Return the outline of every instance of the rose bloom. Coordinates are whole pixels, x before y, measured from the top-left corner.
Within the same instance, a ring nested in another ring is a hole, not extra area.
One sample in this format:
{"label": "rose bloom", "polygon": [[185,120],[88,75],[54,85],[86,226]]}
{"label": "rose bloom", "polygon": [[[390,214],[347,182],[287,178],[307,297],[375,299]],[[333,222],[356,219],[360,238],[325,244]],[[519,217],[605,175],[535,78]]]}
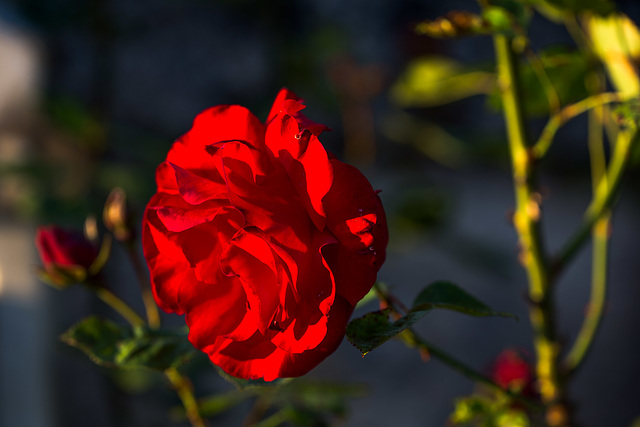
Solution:
{"label": "rose bloom", "polygon": [[234,377],[271,381],[276,378],[300,376],[308,372],[336,349],[344,336],[346,324],[356,303],[369,291],[384,260],[388,236],[385,216],[380,200],[368,181],[357,169],[338,160],[323,147],[317,137],[327,128],[306,118],[300,111],[305,107],[295,94],[285,89],[278,94],[265,125],[243,106],[215,106],[197,116],[191,130],[176,141],[156,173],[157,191],[146,208],[143,223],[143,244],[156,301],[164,311],[185,314],[191,343],[208,354],[212,362]]}
{"label": "rose bloom", "polygon": [[52,225],[38,227],[35,241],[37,249],[45,270],[49,271],[61,267],[81,267],[87,270],[98,256],[98,250],[79,232],[65,229]]}

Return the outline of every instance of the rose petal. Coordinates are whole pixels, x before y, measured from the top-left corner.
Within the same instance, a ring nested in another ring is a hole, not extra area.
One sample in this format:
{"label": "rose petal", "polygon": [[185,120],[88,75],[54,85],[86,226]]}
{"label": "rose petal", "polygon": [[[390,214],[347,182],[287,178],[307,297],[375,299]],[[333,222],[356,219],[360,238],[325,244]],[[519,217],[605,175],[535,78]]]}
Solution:
{"label": "rose petal", "polygon": [[222,271],[228,276],[237,276],[243,284],[251,310],[256,310],[259,314],[258,328],[263,335],[270,326],[279,303],[279,289],[277,267],[273,252],[268,242],[261,237],[245,230],[240,230],[232,240],[226,251],[221,255],[220,264]]}
{"label": "rose petal", "polygon": [[203,350],[209,354],[211,360],[229,374],[237,377],[249,379],[257,379],[262,378],[266,381],[271,381],[277,378],[303,376],[338,348],[343,338],[347,321],[353,310],[352,306],[342,298],[337,298],[328,317],[327,332],[322,341],[313,349],[296,354],[288,352],[277,347],[267,340],[261,334],[256,334],[246,341],[235,341],[218,338],[214,343]]}
{"label": "rose petal", "polygon": [[181,249],[174,244],[161,230],[163,227],[153,210],[146,210],[145,215],[145,220],[143,224],[142,241],[144,254],[151,273],[151,286],[156,301],[163,310],[180,314],[184,312],[178,303],[178,291],[188,276],[193,274]]}
{"label": "rose petal", "polygon": [[327,226],[343,245],[355,252],[376,254],[378,269],[385,257],[385,250],[388,240],[388,235],[386,219],[382,205],[378,196],[368,181],[356,168],[336,160],[331,160],[334,172],[335,181],[341,183],[332,187],[324,200],[324,204],[327,214]]}
{"label": "rose petal", "polygon": [[315,135],[308,132],[301,132],[297,123],[293,117],[288,115],[281,116],[279,115],[271,122],[267,128],[266,144],[278,161],[282,163],[296,191],[302,199],[312,221],[319,230],[323,229],[326,222],[326,216],[322,200],[329,191],[333,182],[333,170],[326,151]]}
{"label": "rose petal", "polygon": [[180,294],[180,303],[187,313],[186,322],[189,327],[189,340],[198,348],[206,347],[211,342],[212,337],[223,336],[237,340],[245,340],[249,338],[256,332],[258,323],[257,312],[252,310],[247,310],[247,298],[242,285],[237,278],[227,277],[220,272],[215,282],[206,284],[201,282],[192,283],[190,287],[184,287]]}
{"label": "rose petal", "polygon": [[219,200],[229,200],[229,196],[228,189],[224,181],[220,176],[217,181],[204,178],[177,165],[170,163],[175,172],[175,177],[179,192],[186,202],[192,205],[198,205],[207,201],[216,199]]}

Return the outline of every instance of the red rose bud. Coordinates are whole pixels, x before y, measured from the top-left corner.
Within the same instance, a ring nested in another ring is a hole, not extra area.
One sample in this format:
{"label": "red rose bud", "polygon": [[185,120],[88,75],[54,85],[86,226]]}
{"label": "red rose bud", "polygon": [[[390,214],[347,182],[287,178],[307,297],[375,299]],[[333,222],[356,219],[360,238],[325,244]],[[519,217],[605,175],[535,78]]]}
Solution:
{"label": "red rose bud", "polygon": [[143,248],[150,271],[155,300],[166,311],[186,315],[190,341],[227,373],[240,378],[273,380],[280,377],[293,377],[305,374],[335,350],[343,339],[346,325],[355,305],[372,287],[385,256],[388,235],[385,214],[380,200],[368,181],[357,169],[341,162],[325,150],[318,137],[327,127],[310,120],[300,112],[305,106],[295,94],[284,88],[278,95],[265,124],[242,106],[220,106],[208,109],[197,117],[191,130],[176,142],[156,172],[157,192],[148,203],[143,220]]}
{"label": "red rose bud", "polygon": [[493,380],[499,385],[505,389],[532,394],[533,390],[533,377],[532,368],[528,362],[521,355],[518,351],[511,349],[506,349],[496,359],[493,365],[492,374]]}
{"label": "red rose bud", "polygon": [[98,256],[98,250],[79,232],[68,230],[55,226],[41,226],[37,230],[35,243],[43,265],[43,278],[58,287],[63,287],[74,282],[83,281],[87,276],[87,272]]}
{"label": "red rose bud", "polygon": [[135,237],[135,225],[134,216],[128,206],[126,199],[126,194],[123,189],[116,187],[110,193],[105,203],[103,214],[103,221],[106,228],[113,233],[114,237],[119,241],[124,242],[131,242]]}

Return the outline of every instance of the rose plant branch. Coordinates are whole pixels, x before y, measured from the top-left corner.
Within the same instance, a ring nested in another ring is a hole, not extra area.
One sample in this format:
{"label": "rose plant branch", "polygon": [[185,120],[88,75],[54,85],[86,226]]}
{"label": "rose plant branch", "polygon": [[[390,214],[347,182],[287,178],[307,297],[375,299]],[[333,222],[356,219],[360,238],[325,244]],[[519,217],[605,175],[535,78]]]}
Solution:
{"label": "rose plant branch", "polygon": [[131,307],[109,290],[102,286],[95,286],[87,285],[87,287],[95,293],[98,298],[118,313],[129,323],[133,326],[141,326],[145,325],[145,322]]}
{"label": "rose plant branch", "polygon": [[566,408],[564,384],[559,371],[560,344],[557,338],[553,298],[547,260],[542,243],[540,228],[540,195],[535,192],[534,173],[534,165],[526,133],[520,83],[512,38],[501,34],[493,35],[497,63],[498,83],[501,92],[511,157],[516,204],[514,216],[514,224],[519,237],[520,252],[520,260],[526,270],[529,284],[530,318],[534,333],[534,345],[537,357],[536,369],[541,397],[546,407],[546,416],[548,424],[555,427],[570,425],[569,413]]}
{"label": "rose plant branch", "polygon": [[192,382],[184,376],[175,368],[169,368],[164,373],[167,378],[170,382],[178,395],[185,409],[187,418],[193,427],[206,427],[207,424],[201,416],[199,412],[198,404],[194,394]]}
{"label": "rose plant branch", "polygon": [[[454,370],[472,380],[505,393],[512,398],[532,410],[539,411],[542,409],[539,404],[518,393],[504,388],[487,376],[470,367],[424,339],[411,328],[408,328],[396,336],[409,348],[416,348],[424,361],[428,361],[431,356],[433,356]],[[399,298],[389,291],[384,284],[378,282],[374,285],[374,289],[381,303],[381,307],[391,310],[391,316],[397,319],[401,317],[409,311]]]}
{"label": "rose plant branch", "polygon": [[606,92],[590,96],[580,101],[565,107],[557,113],[553,114],[548,122],[542,131],[538,140],[534,145],[532,149],[533,156],[537,159],[541,159],[545,156],[549,149],[558,130],[565,124],[572,119],[594,108],[611,103],[618,102],[622,99],[618,93]]}
{"label": "rose plant branch", "polygon": [[[591,231],[593,238],[592,261],[592,282],[591,295],[584,321],[573,345],[565,360],[565,368],[568,373],[573,373],[580,367],[591,347],[595,336],[600,325],[606,299],[607,282],[608,246],[610,231],[611,205],[614,199],[615,189],[610,187],[619,186],[619,181],[623,171],[626,167],[630,153],[638,139],[637,135],[629,135],[630,131],[619,131],[619,137],[609,169],[604,173],[600,164],[595,164],[594,181],[594,201],[591,206],[595,205],[595,200],[598,196],[604,200],[595,206],[603,206],[602,210],[592,226]],[[583,237],[582,228],[575,238],[585,239],[589,236]]]}
{"label": "rose plant branch", "polygon": [[637,145],[639,137],[636,130],[627,129],[619,132],[612,157],[606,172],[606,177],[601,180],[596,190],[592,200],[585,213],[581,224],[553,260],[551,270],[553,277],[557,276],[583,246],[591,234],[594,224],[605,215],[614,202],[624,172],[627,168],[632,150]]}
{"label": "rose plant branch", "polygon": [[[565,369],[571,373],[575,372],[590,350],[596,334],[600,326],[606,300],[607,288],[608,248],[610,233],[610,226],[611,212],[609,211],[595,223],[592,232],[592,268],[591,293],[583,322],[572,347],[565,359]],[[606,178],[606,158],[604,146],[603,129],[604,108],[600,105],[589,112],[588,144],[590,157],[592,189],[594,195],[597,191],[599,183]],[[596,89],[601,90],[604,85],[600,83]],[[603,82],[599,78],[597,82]]]}
{"label": "rose plant branch", "polygon": [[148,323],[151,328],[159,328],[161,325],[161,321],[157,305],[154,300],[149,281],[148,275],[148,271],[142,262],[134,244],[125,244],[127,253],[135,271],[140,289],[141,295],[145,309]]}
{"label": "rose plant branch", "polygon": [[[193,427],[204,427],[207,425],[198,412],[198,406],[193,391],[193,386],[190,380],[185,377],[175,368],[169,368],[164,371],[165,376],[173,386],[185,409],[187,417]],[[142,326],[147,324],[133,309],[122,300],[104,287],[90,287],[100,299],[124,317],[133,327]]]}

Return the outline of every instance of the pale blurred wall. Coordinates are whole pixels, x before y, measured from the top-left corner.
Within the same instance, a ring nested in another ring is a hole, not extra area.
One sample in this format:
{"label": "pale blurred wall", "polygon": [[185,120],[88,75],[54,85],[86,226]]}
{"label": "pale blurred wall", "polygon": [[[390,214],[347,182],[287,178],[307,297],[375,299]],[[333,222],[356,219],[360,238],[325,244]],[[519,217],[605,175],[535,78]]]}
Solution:
{"label": "pale blurred wall", "polygon": [[13,210],[17,200],[29,195],[29,183],[23,178],[6,172],[13,168],[18,168],[28,163],[32,134],[36,120],[40,86],[39,79],[42,68],[39,43],[34,37],[4,21],[0,13],[0,427],[50,427],[52,418],[48,395],[50,390],[48,380],[46,359],[50,356],[46,344],[51,333],[47,327],[46,314],[42,285],[35,278],[34,267],[37,263],[33,242],[34,226],[16,216]]}

